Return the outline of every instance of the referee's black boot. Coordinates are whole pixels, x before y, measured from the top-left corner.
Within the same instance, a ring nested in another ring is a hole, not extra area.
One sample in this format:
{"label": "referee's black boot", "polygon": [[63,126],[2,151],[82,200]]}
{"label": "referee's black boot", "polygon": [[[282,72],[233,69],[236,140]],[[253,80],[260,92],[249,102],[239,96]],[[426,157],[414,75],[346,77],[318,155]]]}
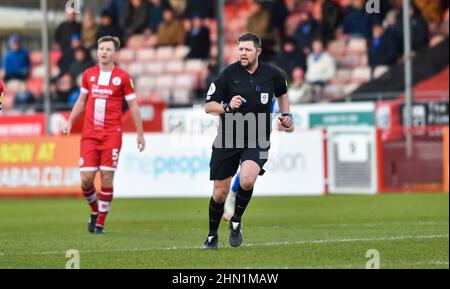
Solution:
{"label": "referee's black boot", "polygon": [[218,248],[218,236],[216,235],[212,235],[214,236],[208,236],[206,240],[203,245],[203,249],[208,250],[217,250]]}
{"label": "referee's black boot", "polygon": [[232,219],[231,218],[230,225],[230,236],[229,241],[231,246],[234,247],[239,247],[242,243],[243,239],[242,234],[242,229],[241,222],[237,222]]}

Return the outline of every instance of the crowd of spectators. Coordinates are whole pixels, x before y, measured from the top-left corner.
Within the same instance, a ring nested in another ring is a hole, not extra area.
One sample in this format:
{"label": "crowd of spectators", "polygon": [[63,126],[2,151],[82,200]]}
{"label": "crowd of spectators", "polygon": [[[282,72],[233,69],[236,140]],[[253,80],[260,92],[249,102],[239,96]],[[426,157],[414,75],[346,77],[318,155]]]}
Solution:
{"label": "crowd of spectators", "polygon": [[[380,13],[367,13],[365,0],[275,0],[269,1],[247,0],[227,0],[227,5],[246,8],[251,12],[246,22],[246,30],[257,34],[262,38],[264,52],[262,58],[282,68],[287,74],[291,85],[289,90],[292,103],[303,103],[323,101],[322,89],[334,78],[336,71],[336,60],[327,51],[327,45],[338,37],[361,38],[367,41],[368,64],[372,67],[397,64],[402,59],[403,43],[402,0],[380,0]],[[187,45],[191,50],[186,58],[201,59],[209,63],[209,74],[206,78],[206,82],[211,81],[217,73],[217,61],[211,53],[214,43],[205,21],[214,18],[216,1],[206,0],[110,0],[100,15],[96,15],[90,10],[85,10],[82,15],[67,14],[64,22],[60,23],[55,32],[53,49],[61,51],[61,57],[58,62],[58,71],[51,82],[50,93],[54,102],[70,105],[76,101],[78,91],[77,84],[83,71],[94,64],[96,42],[98,38],[107,35],[114,35],[130,45],[138,36],[146,47]],[[448,0],[413,0],[409,14],[412,27],[412,47],[415,52],[428,47],[431,36],[440,33],[448,33]],[[8,50],[3,59],[4,80],[6,83],[12,80],[25,81],[30,77],[31,66],[29,53],[21,44],[19,35],[11,35],[8,42]],[[33,96],[21,83],[14,101],[14,106],[19,109],[39,100],[39,96]]]}

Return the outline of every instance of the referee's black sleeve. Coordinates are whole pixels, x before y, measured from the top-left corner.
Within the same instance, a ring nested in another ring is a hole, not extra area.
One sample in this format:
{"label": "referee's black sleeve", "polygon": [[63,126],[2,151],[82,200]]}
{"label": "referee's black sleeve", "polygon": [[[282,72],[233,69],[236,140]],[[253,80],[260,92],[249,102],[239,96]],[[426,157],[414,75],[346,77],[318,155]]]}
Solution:
{"label": "referee's black sleeve", "polygon": [[287,93],[287,82],[286,80],[281,73],[277,73],[277,75],[275,81],[275,97],[277,97],[277,98]]}
{"label": "referee's black sleeve", "polygon": [[225,69],[218,77],[217,79],[212,82],[207,93],[206,99],[206,103],[213,101],[220,103],[225,99],[226,99],[227,89],[227,74]]}

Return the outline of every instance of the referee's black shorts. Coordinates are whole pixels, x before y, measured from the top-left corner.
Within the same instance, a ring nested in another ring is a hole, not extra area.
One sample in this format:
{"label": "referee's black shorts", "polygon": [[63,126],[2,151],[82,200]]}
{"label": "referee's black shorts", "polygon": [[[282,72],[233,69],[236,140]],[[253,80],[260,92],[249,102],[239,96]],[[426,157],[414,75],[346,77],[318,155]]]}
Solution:
{"label": "referee's black shorts", "polygon": [[222,180],[226,179],[235,175],[238,169],[240,164],[247,160],[251,160],[255,162],[259,165],[260,169],[259,175],[263,175],[266,171],[262,168],[266,162],[268,158],[268,153],[269,149],[253,148],[213,148],[210,163],[210,180]]}

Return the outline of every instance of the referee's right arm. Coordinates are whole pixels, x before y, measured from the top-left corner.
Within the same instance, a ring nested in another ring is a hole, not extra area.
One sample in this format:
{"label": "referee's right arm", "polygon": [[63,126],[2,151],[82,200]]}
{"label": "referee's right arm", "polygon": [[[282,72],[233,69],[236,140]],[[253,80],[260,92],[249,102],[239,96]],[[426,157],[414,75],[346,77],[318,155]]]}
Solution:
{"label": "referee's right arm", "polygon": [[212,82],[207,93],[205,108],[205,112],[211,114],[220,115],[225,113],[226,103],[224,105],[224,99],[226,99],[227,87],[227,82],[226,69],[220,73],[217,79]]}

